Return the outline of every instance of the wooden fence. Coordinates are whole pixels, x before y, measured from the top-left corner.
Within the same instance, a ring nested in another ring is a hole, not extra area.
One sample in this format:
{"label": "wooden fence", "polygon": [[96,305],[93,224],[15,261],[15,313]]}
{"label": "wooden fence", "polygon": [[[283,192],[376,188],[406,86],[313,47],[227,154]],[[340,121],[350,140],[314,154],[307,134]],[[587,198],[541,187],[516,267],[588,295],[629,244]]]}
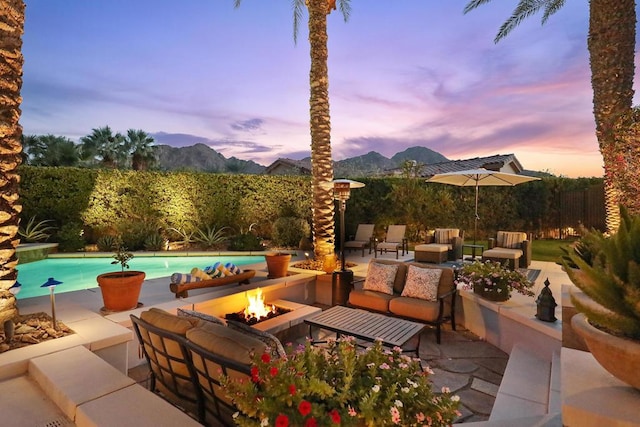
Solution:
{"label": "wooden fence", "polygon": [[589,229],[593,228],[604,232],[606,228],[605,219],[605,211],[604,188],[602,184],[596,184],[584,190],[578,190],[562,192],[558,194],[558,208],[557,212],[558,218],[556,234],[558,238],[565,238],[578,233],[581,225]]}

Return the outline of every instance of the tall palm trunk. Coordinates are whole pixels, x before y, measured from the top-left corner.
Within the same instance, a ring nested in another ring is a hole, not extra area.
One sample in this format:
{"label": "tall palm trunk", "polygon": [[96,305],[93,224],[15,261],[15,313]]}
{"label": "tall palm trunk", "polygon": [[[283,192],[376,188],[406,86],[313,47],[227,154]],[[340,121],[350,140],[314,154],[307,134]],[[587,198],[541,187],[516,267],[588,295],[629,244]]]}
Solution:
{"label": "tall palm trunk", "polygon": [[590,22],[588,42],[592,79],[594,114],[596,126],[596,134],[604,162],[605,184],[606,225],[609,232],[617,231],[620,221],[619,203],[623,202],[619,184],[624,168],[619,167],[625,151],[638,144],[637,141],[626,141],[624,136],[618,137],[616,130],[623,128],[615,125],[624,119],[625,115],[631,114],[633,94],[634,60],[636,15],[634,0],[590,0]]}
{"label": "tall palm trunk", "polygon": [[21,139],[22,129],[19,123],[21,96],[23,58],[21,50],[25,15],[25,3],[21,0],[3,0],[0,9],[0,100],[0,170],[0,323],[18,314],[15,297],[7,290],[16,282],[17,274],[15,268],[17,264],[16,249],[19,243],[18,230],[21,207],[18,200],[19,177],[17,169],[21,162]]}
{"label": "tall palm trunk", "polygon": [[310,123],[312,175],[313,213],[313,226],[314,250],[316,258],[321,259],[334,253],[334,203],[332,190],[325,189],[320,184],[333,181],[333,168],[330,137],[330,115],[328,85],[328,78],[327,15],[331,10],[327,5],[327,0],[309,0],[307,5],[309,14],[309,36],[311,61],[310,74]]}

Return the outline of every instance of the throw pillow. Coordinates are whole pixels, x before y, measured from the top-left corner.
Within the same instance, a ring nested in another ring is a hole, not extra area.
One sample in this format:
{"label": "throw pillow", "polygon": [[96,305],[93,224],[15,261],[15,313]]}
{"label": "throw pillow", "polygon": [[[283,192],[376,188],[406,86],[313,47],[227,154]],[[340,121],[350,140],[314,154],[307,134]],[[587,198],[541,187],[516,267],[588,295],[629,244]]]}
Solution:
{"label": "throw pillow", "polygon": [[238,321],[228,320],[227,323],[228,328],[241,332],[264,343],[277,355],[281,357],[286,356],[286,351],[277,337],[265,331],[261,331],[243,323]]}
{"label": "throw pillow", "polygon": [[436,229],[435,232],[435,243],[442,244],[451,244],[451,239],[456,236],[454,236],[454,230],[452,229]]}
{"label": "throw pillow", "polygon": [[442,274],[442,270],[438,268],[421,268],[413,265],[409,265],[406,283],[401,296],[421,299],[431,301],[437,301],[439,282]]}
{"label": "throw pillow", "polygon": [[265,351],[266,345],[259,340],[250,336],[220,325],[212,324],[209,324],[190,329],[186,335],[187,339],[213,353],[246,365],[251,365],[253,354],[261,354]]}
{"label": "throw pillow", "polygon": [[177,312],[178,317],[183,317],[187,318],[196,319],[203,322],[210,322],[215,324],[224,325],[226,324],[224,320],[220,318],[203,313],[191,310],[179,308],[178,307]]}
{"label": "throw pillow", "polygon": [[397,271],[398,271],[398,264],[385,264],[374,262],[369,263],[367,275],[363,288],[365,290],[375,291],[391,295],[393,294],[393,287]]}
{"label": "throw pillow", "polygon": [[519,232],[504,232],[503,237],[503,242],[501,246],[505,248],[515,249],[519,249],[524,239],[523,234]]}
{"label": "throw pillow", "polygon": [[187,331],[198,325],[198,320],[196,319],[181,318],[173,314],[157,308],[150,308],[150,309],[141,313],[140,318],[156,327],[184,336]]}

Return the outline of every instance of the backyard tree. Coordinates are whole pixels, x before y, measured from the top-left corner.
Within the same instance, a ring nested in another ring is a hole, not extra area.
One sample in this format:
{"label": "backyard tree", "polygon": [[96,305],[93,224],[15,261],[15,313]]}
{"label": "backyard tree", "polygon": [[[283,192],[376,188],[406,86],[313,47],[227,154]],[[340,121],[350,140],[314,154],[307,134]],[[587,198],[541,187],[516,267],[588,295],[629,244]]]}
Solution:
{"label": "backyard tree", "polygon": [[119,133],[114,134],[109,125],[104,127],[92,129],[92,133],[80,139],[80,151],[81,159],[89,166],[93,165],[98,161],[103,167],[116,168],[124,164],[127,157],[127,151],[124,143],[125,139],[123,135]]}
{"label": "backyard tree", "polygon": [[124,147],[131,157],[131,166],[133,170],[145,170],[154,165],[156,161],[155,152],[153,146],[154,138],[144,131],[139,129],[129,129],[125,138],[124,139]]}
{"label": "backyard tree", "polygon": [[9,290],[17,278],[17,260],[16,249],[19,243],[18,231],[21,208],[18,195],[19,179],[17,169],[21,162],[21,140],[22,128],[19,122],[20,114],[23,59],[22,50],[22,35],[24,31],[25,5],[22,0],[3,0],[0,4],[0,99],[0,168],[0,324],[18,314],[15,297]]}
{"label": "backyard tree", "polygon": [[[333,181],[333,162],[331,152],[331,141],[330,110],[328,86],[329,82],[328,72],[327,17],[336,7],[336,0],[293,0],[294,16],[294,40],[297,40],[297,34],[304,7],[308,9],[308,22],[311,64],[310,69],[310,124],[312,175],[312,209],[314,249],[316,258],[322,259],[328,255],[333,255],[335,247],[334,209],[333,190],[322,188],[321,184]],[[338,5],[346,22],[350,12],[350,0],[338,0]],[[235,0],[236,8],[242,0]]]}
{"label": "backyard tree", "polygon": [[[638,213],[639,207],[634,205],[640,196],[638,185],[638,152],[640,148],[640,112],[632,107],[635,51],[636,21],[635,0],[589,0],[590,14],[588,40],[596,133],[600,151],[603,157],[606,213],[606,224],[609,232],[617,230],[620,222],[619,204],[628,206],[632,212]],[[520,0],[511,17],[501,27],[495,39],[497,43],[526,18],[543,9],[543,23],[564,5],[565,0]],[[492,0],[472,0],[465,7],[465,13]]]}

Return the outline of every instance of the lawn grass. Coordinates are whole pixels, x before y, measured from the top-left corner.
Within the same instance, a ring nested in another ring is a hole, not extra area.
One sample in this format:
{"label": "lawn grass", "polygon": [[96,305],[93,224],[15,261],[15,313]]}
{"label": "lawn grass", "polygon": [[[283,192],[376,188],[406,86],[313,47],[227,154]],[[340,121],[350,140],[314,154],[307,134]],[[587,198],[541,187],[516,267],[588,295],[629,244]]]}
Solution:
{"label": "lawn grass", "polygon": [[561,257],[564,253],[561,249],[562,247],[569,249],[574,240],[534,240],[532,246],[532,259],[538,261],[559,262]]}

